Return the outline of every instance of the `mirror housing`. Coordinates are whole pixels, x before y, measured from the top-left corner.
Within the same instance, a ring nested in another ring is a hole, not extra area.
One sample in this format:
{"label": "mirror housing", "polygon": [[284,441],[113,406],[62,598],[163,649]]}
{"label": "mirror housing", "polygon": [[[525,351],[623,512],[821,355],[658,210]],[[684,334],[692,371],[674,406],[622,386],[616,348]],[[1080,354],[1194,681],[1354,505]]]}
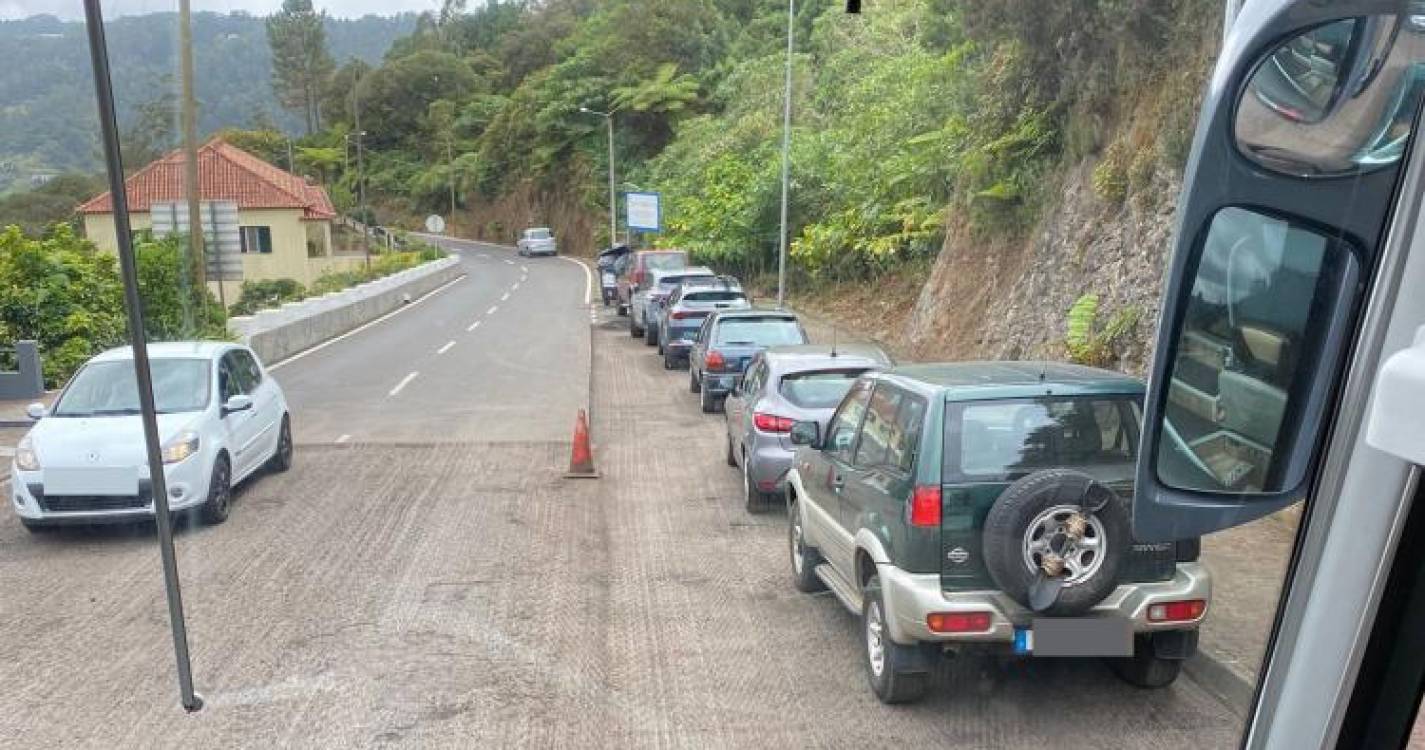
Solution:
{"label": "mirror housing", "polygon": [[789,435],[790,441],[795,445],[803,445],[816,449],[820,448],[821,439],[819,422],[812,420],[794,422]]}
{"label": "mirror housing", "polygon": [[1415,464],[1425,465],[1425,436],[1421,435],[1420,426],[1425,423],[1425,402],[1419,395],[1425,392],[1425,326],[1416,331],[1413,345],[1390,356],[1379,370],[1375,386],[1375,392],[1366,429],[1366,442],[1375,448]]}
{"label": "mirror housing", "polygon": [[222,416],[238,412],[246,411],[253,408],[253,402],[250,396],[243,394],[235,394],[228,399],[224,404],[222,408]]}
{"label": "mirror housing", "polygon": [[42,403],[36,402],[28,405],[26,409],[26,414],[33,420],[39,420],[47,416],[48,412],[47,407]]}

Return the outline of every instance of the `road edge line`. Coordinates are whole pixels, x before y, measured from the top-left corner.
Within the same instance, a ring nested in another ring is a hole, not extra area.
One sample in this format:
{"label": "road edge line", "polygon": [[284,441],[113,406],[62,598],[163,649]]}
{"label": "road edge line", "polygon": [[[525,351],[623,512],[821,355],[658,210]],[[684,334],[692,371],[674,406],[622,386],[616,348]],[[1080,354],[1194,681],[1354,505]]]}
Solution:
{"label": "road edge line", "polygon": [[467,278],[467,274],[462,273],[456,277],[407,304],[402,305],[383,315],[335,337],[331,338],[295,353],[275,363],[266,364],[265,369],[270,371],[275,370],[365,330],[407,310],[411,309],[442,292],[451,286]]}
{"label": "road edge line", "polygon": [[558,258],[577,265],[584,271],[586,282],[585,293],[583,302],[586,307],[592,303],[592,292],[594,284],[593,274],[588,265],[581,259],[577,259],[567,256],[559,255]]}

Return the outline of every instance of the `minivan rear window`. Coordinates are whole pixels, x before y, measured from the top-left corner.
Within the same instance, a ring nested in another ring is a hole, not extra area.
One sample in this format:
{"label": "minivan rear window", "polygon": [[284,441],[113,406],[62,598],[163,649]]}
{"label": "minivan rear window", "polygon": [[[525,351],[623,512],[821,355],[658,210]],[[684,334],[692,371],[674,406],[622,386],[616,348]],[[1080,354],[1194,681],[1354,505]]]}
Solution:
{"label": "minivan rear window", "polygon": [[1136,460],[1141,414],[1141,398],[1126,396],[1056,397],[999,400],[949,404],[945,421],[944,474],[948,481],[1012,481],[1040,469],[1069,466],[1131,464]]}
{"label": "minivan rear window", "polygon": [[848,369],[844,370],[814,371],[791,373],[782,376],[778,388],[779,393],[789,402],[798,407],[810,409],[833,408],[840,403],[857,377],[864,373],[866,369]]}

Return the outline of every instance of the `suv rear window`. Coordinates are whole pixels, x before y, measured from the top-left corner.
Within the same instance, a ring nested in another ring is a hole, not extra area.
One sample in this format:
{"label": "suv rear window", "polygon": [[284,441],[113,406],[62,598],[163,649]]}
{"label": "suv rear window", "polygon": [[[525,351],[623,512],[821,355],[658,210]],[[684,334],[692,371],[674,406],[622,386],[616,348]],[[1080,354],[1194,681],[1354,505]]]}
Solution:
{"label": "suv rear window", "polygon": [[686,254],[679,252],[665,252],[663,253],[650,253],[642,256],[642,263],[644,268],[650,270],[666,270],[682,268],[688,265]]}
{"label": "suv rear window", "polygon": [[695,273],[684,275],[664,275],[658,278],[658,286],[661,290],[670,291],[676,288],[685,281],[711,277],[704,273]]}
{"label": "suv rear window", "polygon": [[755,318],[751,317],[737,317],[718,321],[714,340],[714,344],[736,345],[775,346],[806,343],[802,330],[795,319],[780,317]]}
{"label": "suv rear window", "polygon": [[526,239],[547,239],[551,237],[550,229],[544,228],[532,229],[526,231]]}
{"label": "suv rear window", "polygon": [[1140,398],[1133,396],[1070,397],[1000,400],[949,404],[945,422],[944,473],[948,481],[966,480],[1011,481],[1044,468],[1131,463],[1136,460],[1141,414]]}
{"label": "suv rear window", "polygon": [[715,291],[708,291],[688,292],[681,298],[685,301],[706,302],[731,301],[745,299],[745,296],[743,292],[732,290],[717,290]]}
{"label": "suv rear window", "polygon": [[789,402],[798,407],[811,409],[832,408],[839,404],[857,377],[867,370],[861,369],[854,370],[812,371],[786,374],[781,378],[778,388],[779,393]]}

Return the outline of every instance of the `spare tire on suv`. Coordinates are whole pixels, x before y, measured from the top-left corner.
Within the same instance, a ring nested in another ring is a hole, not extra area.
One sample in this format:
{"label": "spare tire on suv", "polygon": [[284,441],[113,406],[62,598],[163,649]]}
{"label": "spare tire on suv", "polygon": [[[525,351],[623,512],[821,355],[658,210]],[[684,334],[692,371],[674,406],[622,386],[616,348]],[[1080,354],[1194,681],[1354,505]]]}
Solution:
{"label": "spare tire on suv", "polygon": [[987,516],[983,530],[983,555],[989,574],[1001,590],[1026,607],[1030,607],[1030,590],[1044,568],[1061,568],[1062,586],[1055,601],[1041,614],[1063,616],[1085,613],[1116,589],[1121,564],[1131,548],[1130,518],[1121,498],[1110,489],[1083,472],[1066,469],[1051,469],[1035,472],[1016,481],[1001,494]]}

